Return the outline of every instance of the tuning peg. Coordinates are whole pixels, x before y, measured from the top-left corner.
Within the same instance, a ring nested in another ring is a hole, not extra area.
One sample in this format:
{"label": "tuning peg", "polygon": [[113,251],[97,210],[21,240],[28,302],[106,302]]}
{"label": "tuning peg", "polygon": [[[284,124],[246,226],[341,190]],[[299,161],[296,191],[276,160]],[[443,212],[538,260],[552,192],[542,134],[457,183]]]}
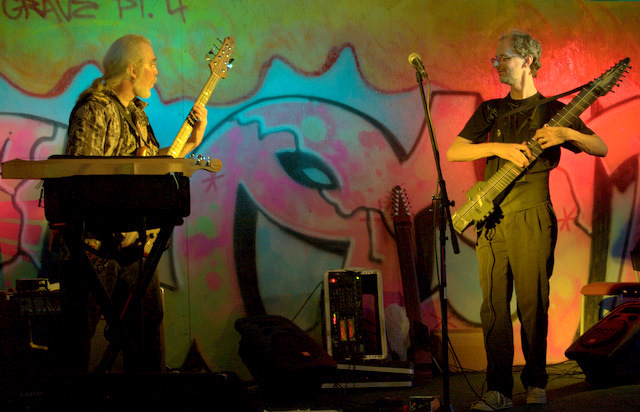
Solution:
{"label": "tuning peg", "polygon": [[227,64],[227,68],[230,69],[233,67],[233,61],[236,59],[231,58]]}
{"label": "tuning peg", "polygon": [[201,155],[200,154],[196,155],[195,154],[191,154],[191,158],[196,160],[195,164],[200,166],[203,159],[207,159],[206,166],[209,166],[210,164],[210,157],[205,158]]}
{"label": "tuning peg", "polygon": [[[220,42],[221,45],[224,45],[224,41],[219,38],[216,39]],[[228,44],[227,47],[228,49]]]}
{"label": "tuning peg", "polygon": [[211,48],[205,57],[206,62],[207,61],[211,61],[211,57],[210,56],[215,54],[216,52],[212,47],[212,50]]}

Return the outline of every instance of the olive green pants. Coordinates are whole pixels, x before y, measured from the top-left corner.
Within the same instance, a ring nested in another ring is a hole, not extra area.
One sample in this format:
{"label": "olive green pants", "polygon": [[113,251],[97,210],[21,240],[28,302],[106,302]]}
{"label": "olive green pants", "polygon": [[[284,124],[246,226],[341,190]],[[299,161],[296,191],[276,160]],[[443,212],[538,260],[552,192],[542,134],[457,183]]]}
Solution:
{"label": "olive green pants", "polygon": [[557,222],[551,203],[543,203],[529,209],[505,215],[496,223],[488,222],[478,234],[476,249],[479,261],[479,272],[483,298],[481,313],[487,359],[487,379],[488,389],[497,391],[512,398],[514,343],[510,303],[514,289],[517,297],[517,316],[521,323],[522,348],[526,364],[520,377],[523,385],[544,388],[547,382],[546,363],[549,297],[549,279],[552,273],[557,232]]}

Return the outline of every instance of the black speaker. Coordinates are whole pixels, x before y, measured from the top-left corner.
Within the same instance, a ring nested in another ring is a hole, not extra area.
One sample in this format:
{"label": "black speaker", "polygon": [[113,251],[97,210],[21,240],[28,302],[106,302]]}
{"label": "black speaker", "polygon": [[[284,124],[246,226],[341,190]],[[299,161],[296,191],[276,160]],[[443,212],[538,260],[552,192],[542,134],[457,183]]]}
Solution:
{"label": "black speaker", "polygon": [[317,342],[289,320],[283,317],[275,315],[259,315],[238,319],[235,323],[235,327],[241,336],[239,347],[239,355],[260,387],[269,390],[286,389],[289,393],[290,389],[311,390],[318,388],[327,378],[335,375],[337,364]]}
{"label": "black speaker", "polygon": [[584,373],[588,382],[598,386],[609,386],[621,384],[634,383],[640,380],[640,302],[629,302],[618,306],[576,340],[565,352],[567,358],[577,361]]}
{"label": "black speaker", "polygon": [[60,359],[62,339],[60,334],[61,324],[61,309],[59,292],[41,291],[35,291],[17,292],[0,292],[0,369],[3,375],[0,379],[17,375],[25,375],[29,376],[54,372],[60,367]]}

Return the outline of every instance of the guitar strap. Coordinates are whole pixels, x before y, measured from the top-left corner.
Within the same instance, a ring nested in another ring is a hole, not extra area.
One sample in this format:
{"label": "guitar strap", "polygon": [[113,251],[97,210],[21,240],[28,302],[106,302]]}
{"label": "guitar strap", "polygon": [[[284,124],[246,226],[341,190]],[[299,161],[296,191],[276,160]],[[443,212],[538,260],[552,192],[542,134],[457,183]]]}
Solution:
{"label": "guitar strap", "polygon": [[[155,138],[151,132],[147,138],[147,141],[145,141],[140,130],[136,124],[131,113],[125,109],[121,102],[114,96],[109,93],[106,94],[113,100],[121,115],[132,128],[136,132],[135,135],[138,142],[138,146],[141,147],[148,143],[149,140],[157,144]],[[121,121],[121,135],[124,135],[126,126]]]}
{"label": "guitar strap", "polygon": [[113,96],[110,92],[105,94],[114,101],[115,105],[118,109],[121,115],[133,129],[133,130],[137,130],[130,113],[126,111],[122,104],[117,97]]}
{"label": "guitar strap", "polygon": [[498,120],[511,116],[514,114],[542,105],[568,95],[572,94],[581,90],[588,85],[588,83],[563,93],[554,96],[531,102],[528,104],[521,106],[499,116],[497,119]]}

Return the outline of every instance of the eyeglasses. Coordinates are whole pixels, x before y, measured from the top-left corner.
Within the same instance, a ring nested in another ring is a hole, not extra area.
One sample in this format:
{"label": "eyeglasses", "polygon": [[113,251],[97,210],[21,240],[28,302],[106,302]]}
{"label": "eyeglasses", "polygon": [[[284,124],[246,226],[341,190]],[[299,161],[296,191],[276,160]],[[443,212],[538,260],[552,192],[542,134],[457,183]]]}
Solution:
{"label": "eyeglasses", "polygon": [[517,57],[517,55],[509,55],[507,56],[499,56],[493,57],[490,59],[493,66],[496,67],[501,63],[509,60],[512,58]]}

